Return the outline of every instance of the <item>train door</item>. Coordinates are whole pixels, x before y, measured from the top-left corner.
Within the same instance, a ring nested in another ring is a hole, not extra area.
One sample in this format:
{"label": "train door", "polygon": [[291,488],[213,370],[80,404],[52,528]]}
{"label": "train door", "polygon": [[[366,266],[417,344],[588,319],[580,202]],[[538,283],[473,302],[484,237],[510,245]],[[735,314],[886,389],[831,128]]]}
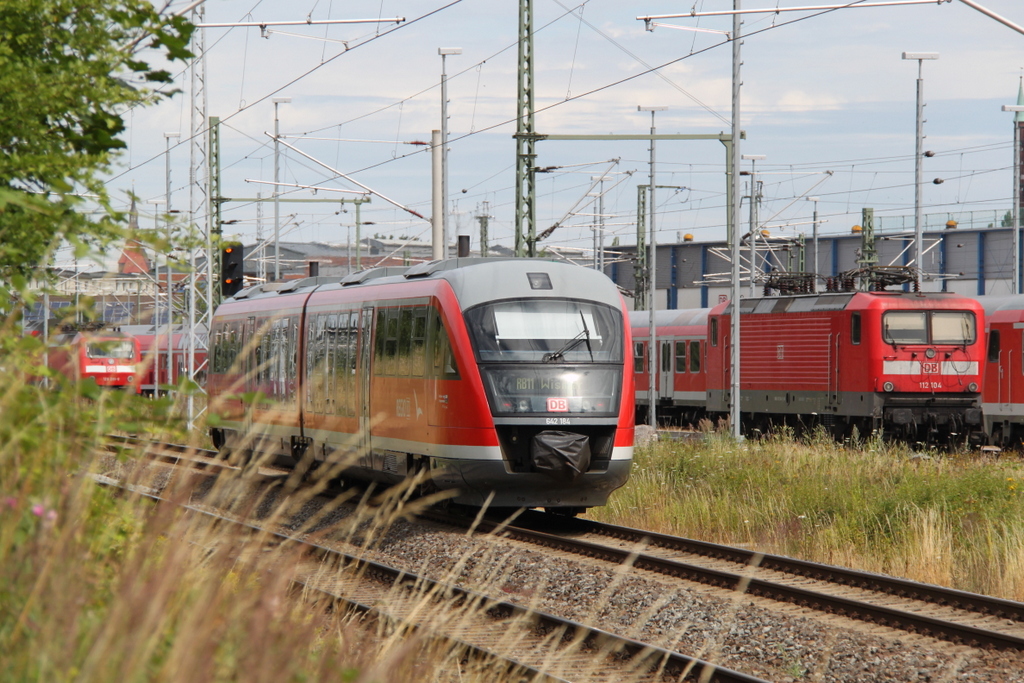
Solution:
{"label": "train door", "polygon": [[672,348],[674,343],[670,340],[664,340],[659,343],[658,373],[659,377],[658,386],[658,395],[659,399],[672,399],[674,386],[672,366],[673,364],[673,355]]}
{"label": "train door", "polygon": [[374,307],[370,305],[364,305],[360,321],[359,362],[359,399],[357,403],[358,431],[355,444],[360,457],[368,455],[370,451],[370,438],[372,414],[371,409],[371,388],[373,339],[372,339]]}
{"label": "train door", "polygon": [[[988,366],[994,370],[986,379],[996,386],[995,400],[999,405],[1000,412],[1005,414],[1010,412],[1010,406],[1014,401],[1011,391],[1014,372],[1014,348],[1021,348],[1011,340],[1006,344],[1001,344],[999,338],[1004,331],[993,328],[988,334]],[[1007,338],[1014,334],[1018,331],[1011,329],[1005,330]]]}

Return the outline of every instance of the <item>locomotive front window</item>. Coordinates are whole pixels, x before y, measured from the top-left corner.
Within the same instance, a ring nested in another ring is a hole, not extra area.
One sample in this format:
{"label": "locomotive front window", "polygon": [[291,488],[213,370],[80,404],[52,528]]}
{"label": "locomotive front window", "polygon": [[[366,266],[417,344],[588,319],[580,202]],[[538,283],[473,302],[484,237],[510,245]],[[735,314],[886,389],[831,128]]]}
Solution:
{"label": "locomotive front window", "polygon": [[976,338],[976,320],[973,311],[887,311],[882,316],[884,342],[891,344],[936,344],[965,345],[973,343]]}
{"label": "locomotive front window", "polygon": [[481,362],[606,363],[623,361],[623,326],[621,314],[609,306],[579,301],[551,299],[531,299],[498,302],[477,307],[466,312],[465,316],[474,341],[474,347]]}
{"label": "locomotive front window", "polygon": [[895,344],[928,344],[927,325],[927,313],[923,311],[888,311],[883,314],[883,337],[886,343]]}
{"label": "locomotive front window", "polygon": [[974,343],[976,336],[975,315],[968,311],[934,311],[931,316],[932,330],[932,343],[939,344],[964,345]]}
{"label": "locomotive front window", "polygon": [[130,359],[134,358],[134,344],[130,341],[96,341],[87,343],[87,357],[95,359],[99,358]]}

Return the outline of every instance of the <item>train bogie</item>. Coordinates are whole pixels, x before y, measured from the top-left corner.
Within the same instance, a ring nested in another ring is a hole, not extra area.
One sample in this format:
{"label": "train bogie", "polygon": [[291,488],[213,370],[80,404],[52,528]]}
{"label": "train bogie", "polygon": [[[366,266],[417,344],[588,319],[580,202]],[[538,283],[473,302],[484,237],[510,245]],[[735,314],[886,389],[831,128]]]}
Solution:
{"label": "train bogie", "polygon": [[[348,478],[394,483],[419,474],[428,489],[454,490],[456,502],[475,505],[580,508],[604,504],[610,492],[626,481],[632,452],[632,380],[623,359],[630,339],[622,299],[608,278],[591,270],[544,260],[463,259],[431,263],[394,273],[392,269],[360,273],[341,281],[324,278],[268,285],[244,292],[218,309],[212,329],[208,391],[224,421],[213,436],[227,445],[246,445],[259,452],[337,465]],[[237,396],[246,392],[259,398],[246,405]]]}

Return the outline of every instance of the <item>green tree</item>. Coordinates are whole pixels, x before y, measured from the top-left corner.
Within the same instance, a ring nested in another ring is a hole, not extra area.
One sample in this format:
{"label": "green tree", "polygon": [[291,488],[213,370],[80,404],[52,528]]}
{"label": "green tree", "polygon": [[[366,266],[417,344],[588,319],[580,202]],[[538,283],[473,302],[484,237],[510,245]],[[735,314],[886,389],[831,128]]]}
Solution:
{"label": "green tree", "polygon": [[[168,71],[151,66],[145,59],[185,60],[192,55],[186,50],[193,28],[184,18],[167,15],[167,5],[158,10],[147,0],[0,0],[0,279],[28,273],[64,239],[78,245],[102,245],[119,234],[123,217],[112,210],[105,184],[97,176],[110,170],[116,153],[126,145],[119,137],[125,128],[122,117],[131,107],[153,103],[173,92],[158,93],[155,88],[172,80]],[[98,216],[85,214],[83,194],[101,208]]]}

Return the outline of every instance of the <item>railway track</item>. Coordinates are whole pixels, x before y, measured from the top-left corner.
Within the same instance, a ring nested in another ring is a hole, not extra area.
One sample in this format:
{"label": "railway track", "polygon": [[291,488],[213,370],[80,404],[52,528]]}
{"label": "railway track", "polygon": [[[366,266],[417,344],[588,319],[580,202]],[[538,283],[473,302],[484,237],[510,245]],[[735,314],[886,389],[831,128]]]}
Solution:
{"label": "railway track", "polygon": [[[465,539],[465,528],[474,526],[473,537],[486,545],[498,537],[523,545],[508,551],[512,557],[521,556],[529,545],[539,549],[537,553],[554,557],[570,554],[591,565],[607,563],[607,573],[621,572],[625,565],[640,570],[629,575],[657,574],[665,587],[674,581],[697,582],[739,595],[757,596],[772,601],[826,613],[831,618],[851,619],[900,631],[949,643],[949,650],[933,646],[935,652],[951,652],[953,657],[965,656],[964,652],[988,649],[1016,653],[1024,652],[1024,604],[890,577],[663,535],[584,520],[527,511],[509,527],[498,530],[502,522],[432,511],[410,525],[437,524],[460,530],[451,537]],[[197,467],[224,467],[224,463],[206,455],[186,455],[164,448],[155,456],[167,461],[200,461]],[[513,599],[533,605],[528,592],[514,595]],[[268,469],[266,477],[289,476],[286,471]],[[764,609],[773,610],[785,621],[784,609],[769,606]],[[735,657],[727,664],[742,669],[740,658]],[[631,631],[633,638],[648,639]],[[541,579],[526,579],[540,585]],[[411,533],[423,535],[422,529]]]}
{"label": "railway track", "polygon": [[[571,519],[527,510],[508,526],[503,521],[487,520],[476,524],[480,532],[498,531],[508,538],[618,564],[628,563],[634,567],[664,575],[733,590],[972,647],[1024,651],[1024,604],[1012,601],[886,576],[612,525],[584,519]],[[424,516],[436,522],[465,526],[465,517],[433,512]]]}
{"label": "railway track", "polygon": [[[358,611],[447,640],[454,646],[494,663],[496,674],[505,673],[505,680],[586,681],[632,681],[695,680],[726,683],[767,683],[764,679],[734,671],[703,660],[646,643],[449,584],[333,548],[284,534],[194,505],[183,505],[191,514],[202,515],[219,524],[270,536],[273,544],[302,548],[305,559],[295,571],[295,587],[318,594]],[[240,469],[217,459],[215,453],[172,444],[147,445],[140,441],[120,440],[113,448],[145,446],[146,456],[163,463],[220,474]],[[155,490],[96,475],[100,484],[124,488],[151,499],[167,501]],[[269,469],[261,473],[268,477],[279,476]]]}

